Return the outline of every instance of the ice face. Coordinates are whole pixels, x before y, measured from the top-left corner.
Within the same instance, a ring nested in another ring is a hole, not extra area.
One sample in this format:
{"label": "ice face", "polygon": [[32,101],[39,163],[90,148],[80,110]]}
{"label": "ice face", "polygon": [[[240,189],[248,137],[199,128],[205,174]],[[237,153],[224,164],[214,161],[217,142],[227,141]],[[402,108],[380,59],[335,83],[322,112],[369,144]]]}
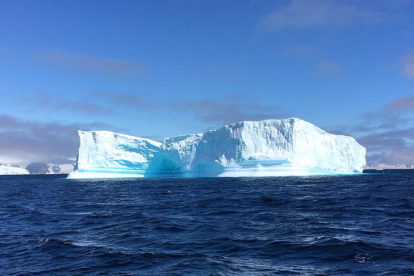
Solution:
{"label": "ice face", "polygon": [[365,165],[365,148],[358,144],[354,138],[347,136],[330,134],[308,122],[296,118],[279,120],[245,121],[228,125],[219,129],[199,134],[188,135],[170,138],[165,140],[161,143],[142,138],[123,135],[110,132],[93,132],[79,131],[81,142],[76,170],[69,176],[73,178],[114,177],[208,177],[269,176],[346,174],[362,172]]}
{"label": "ice face", "polygon": [[152,160],[159,151],[161,143],[148,139],[119,134],[107,131],[78,131],[80,138],[80,144],[76,167],[74,172],[69,176],[75,178],[79,176],[83,178],[108,177],[144,177]]}
{"label": "ice face", "polygon": [[0,175],[24,175],[29,174],[28,170],[24,169],[25,168],[16,167],[1,165],[0,166]]}

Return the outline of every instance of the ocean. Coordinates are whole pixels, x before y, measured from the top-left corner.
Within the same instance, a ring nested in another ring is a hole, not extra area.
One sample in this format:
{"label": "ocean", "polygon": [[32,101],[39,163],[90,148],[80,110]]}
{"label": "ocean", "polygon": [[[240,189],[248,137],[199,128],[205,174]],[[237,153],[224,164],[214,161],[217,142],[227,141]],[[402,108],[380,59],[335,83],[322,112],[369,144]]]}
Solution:
{"label": "ocean", "polygon": [[414,170],[404,170],[346,176],[243,178],[153,179],[111,180],[68,180],[62,175],[0,176],[0,275],[414,275]]}

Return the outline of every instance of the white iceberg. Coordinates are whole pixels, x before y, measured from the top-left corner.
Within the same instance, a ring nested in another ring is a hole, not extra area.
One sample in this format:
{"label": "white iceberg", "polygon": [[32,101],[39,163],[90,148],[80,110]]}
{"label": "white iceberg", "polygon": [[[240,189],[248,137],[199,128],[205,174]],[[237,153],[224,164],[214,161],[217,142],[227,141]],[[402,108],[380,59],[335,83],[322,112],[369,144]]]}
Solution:
{"label": "white iceberg", "polygon": [[366,163],[365,157],[366,149],[353,138],[348,136],[330,134],[310,123],[296,118],[277,120],[245,121],[228,125],[216,130],[208,131],[204,133],[168,138],[161,143],[148,139],[130,136],[104,131],[79,131],[80,139],[79,154],[75,171],[70,174],[68,178],[102,178],[125,177],[237,177],[270,176],[317,175],[348,174],[361,173]]}
{"label": "white iceberg", "polygon": [[25,175],[29,174],[29,171],[23,168],[10,166],[4,165],[0,165],[0,175]]}

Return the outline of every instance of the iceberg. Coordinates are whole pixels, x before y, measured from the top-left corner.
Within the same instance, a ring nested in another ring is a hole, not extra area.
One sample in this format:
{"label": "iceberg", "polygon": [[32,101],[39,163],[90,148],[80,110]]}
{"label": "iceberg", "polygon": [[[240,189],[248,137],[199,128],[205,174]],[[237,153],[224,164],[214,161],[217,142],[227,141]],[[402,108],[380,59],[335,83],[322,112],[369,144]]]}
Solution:
{"label": "iceberg", "polygon": [[365,155],[367,150],[353,138],[349,136],[331,134],[306,121],[295,118],[255,121],[244,121],[227,125],[221,128],[203,133],[180,136],[166,139],[161,143],[149,139],[131,136],[105,131],[79,131],[80,141],[79,152],[75,169],[68,177],[73,178],[96,178],[141,177],[153,178],[162,177],[251,177],[274,176],[319,175],[346,174],[361,173],[366,163]]}
{"label": "iceberg", "polygon": [[10,166],[4,165],[0,165],[0,175],[25,175],[29,174],[29,171],[23,168]]}

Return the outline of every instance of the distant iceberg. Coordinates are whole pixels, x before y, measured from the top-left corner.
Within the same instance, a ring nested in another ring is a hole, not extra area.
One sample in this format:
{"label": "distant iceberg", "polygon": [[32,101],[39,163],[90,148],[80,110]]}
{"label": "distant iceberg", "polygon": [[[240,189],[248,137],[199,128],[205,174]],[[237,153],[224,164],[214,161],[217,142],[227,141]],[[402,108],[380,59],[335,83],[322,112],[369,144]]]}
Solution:
{"label": "distant iceberg", "polygon": [[297,118],[281,119],[282,120],[245,121],[227,125],[221,128],[203,133],[181,136],[165,139],[162,143],[143,138],[114,133],[107,131],[79,131],[80,141],[79,152],[75,169],[68,177],[73,178],[98,178],[143,177],[149,178],[166,177],[242,177],[275,176],[316,175],[349,174],[361,173],[366,163],[365,155],[367,150],[353,138],[348,136],[330,134],[310,123]]}
{"label": "distant iceberg", "polygon": [[29,171],[23,168],[10,166],[2,165],[0,165],[0,175],[25,175],[29,174]]}

